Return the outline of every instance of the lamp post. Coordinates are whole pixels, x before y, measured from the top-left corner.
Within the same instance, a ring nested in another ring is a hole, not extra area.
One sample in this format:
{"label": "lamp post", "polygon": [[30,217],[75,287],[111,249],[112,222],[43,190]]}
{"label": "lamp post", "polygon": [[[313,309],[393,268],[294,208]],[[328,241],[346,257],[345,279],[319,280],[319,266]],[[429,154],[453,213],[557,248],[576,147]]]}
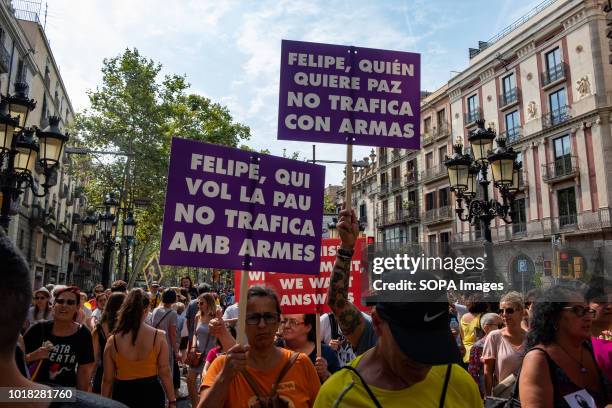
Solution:
{"label": "lamp post", "polygon": [[[469,134],[468,139],[471,145],[471,154],[464,154],[461,139],[453,146],[454,152],[451,157],[447,157],[444,163],[448,170],[450,186],[456,197],[456,206],[455,211],[460,221],[469,222],[472,226],[479,222],[484,233],[486,262],[485,279],[491,279],[493,260],[491,250],[492,239],[490,225],[492,220],[499,216],[505,223],[512,223],[514,215],[513,210],[513,201],[515,196],[520,190],[520,174],[521,164],[516,161],[517,154],[511,148],[507,148],[503,138],[497,138],[493,129],[484,129],[484,120],[478,120],[476,129]],[[489,187],[491,183],[489,179],[489,167],[493,177],[493,186],[498,189],[502,199],[502,203],[490,198]],[[497,147],[493,150],[493,140],[497,140]],[[478,184],[483,196],[478,197]]]}
{"label": "lamp post", "polygon": [[[82,223],[84,227],[84,235],[89,245],[90,241],[95,239],[97,243],[95,255],[102,264],[101,282],[106,288],[110,285],[112,254],[116,244],[117,231],[120,211],[124,211],[127,215],[123,222],[122,233],[122,241],[124,238],[127,245],[126,262],[124,278],[128,278],[129,252],[129,246],[134,242],[135,230],[137,223],[134,218],[132,208],[120,208],[120,202],[115,197],[113,193],[107,193],[103,201],[103,205],[97,208],[103,209],[103,212],[95,215],[90,211],[89,215],[83,219]],[[119,272],[124,268],[119,264]]]}
{"label": "lamp post", "polygon": [[[60,118],[53,116],[49,117],[49,126],[42,130],[36,127],[26,127],[28,114],[35,108],[37,102],[27,97],[28,85],[22,82],[14,83],[15,94],[8,96],[0,96],[0,188],[2,192],[2,205],[0,211],[0,225],[8,232],[10,221],[11,203],[17,201],[20,195],[29,187],[36,197],[44,197],[57,181],[56,173],[62,156],[64,145],[70,136],[61,132],[59,126]],[[41,165],[44,176],[43,192],[39,193],[34,179],[36,163]]]}
{"label": "lamp post", "polygon": [[130,247],[133,243],[135,234],[135,230],[137,223],[133,216],[133,212],[128,210],[128,214],[126,218],[123,222],[123,237],[125,240],[126,246],[125,269],[124,275],[124,279],[127,283],[129,280],[129,255]]}

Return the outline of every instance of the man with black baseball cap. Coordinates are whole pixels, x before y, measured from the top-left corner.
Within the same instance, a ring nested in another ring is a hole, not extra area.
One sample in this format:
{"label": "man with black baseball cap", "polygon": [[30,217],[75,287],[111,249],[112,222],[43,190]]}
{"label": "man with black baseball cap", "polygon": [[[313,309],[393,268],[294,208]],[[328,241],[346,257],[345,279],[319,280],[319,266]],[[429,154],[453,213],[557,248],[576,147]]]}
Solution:
{"label": "man with black baseball cap", "polygon": [[[367,299],[374,303],[371,323],[364,319],[358,309],[348,301],[348,290],[350,275],[350,265],[353,249],[359,230],[357,219],[353,211],[343,210],[337,227],[342,241],[332,274],[328,297],[328,304],[337,318],[340,327],[359,355],[350,365],[337,372],[323,384],[314,407],[413,407],[426,408],[433,407],[462,408],[482,407],[483,403],[476,384],[467,372],[457,364],[461,361],[460,354],[449,327],[448,303],[444,293],[436,292],[420,293],[426,296],[420,300],[418,292],[411,298],[412,302],[389,302],[386,294],[378,294]],[[417,272],[418,276],[411,279],[436,279],[433,275]],[[410,278],[410,274],[400,274],[400,278]]]}

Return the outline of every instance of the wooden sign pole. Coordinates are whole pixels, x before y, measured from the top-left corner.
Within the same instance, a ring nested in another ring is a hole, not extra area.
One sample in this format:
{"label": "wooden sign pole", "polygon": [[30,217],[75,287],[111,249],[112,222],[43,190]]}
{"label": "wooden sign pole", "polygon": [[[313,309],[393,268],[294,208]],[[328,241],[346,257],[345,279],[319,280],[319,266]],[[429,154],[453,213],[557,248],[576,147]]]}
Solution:
{"label": "wooden sign pole", "polygon": [[247,344],[248,340],[246,336],[245,326],[246,322],[247,297],[248,287],[248,271],[242,269],[241,273],[240,284],[240,298],[238,307],[239,311],[237,325],[237,343],[243,346]]}

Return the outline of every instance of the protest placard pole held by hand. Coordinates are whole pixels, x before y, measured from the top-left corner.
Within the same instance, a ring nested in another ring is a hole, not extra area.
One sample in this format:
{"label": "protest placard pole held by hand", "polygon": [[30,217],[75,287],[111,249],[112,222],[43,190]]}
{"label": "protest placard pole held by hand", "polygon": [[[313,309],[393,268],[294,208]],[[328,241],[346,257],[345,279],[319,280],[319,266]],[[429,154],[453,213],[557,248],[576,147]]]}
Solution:
{"label": "protest placard pole held by hand", "polygon": [[240,276],[241,274],[240,287],[240,294],[243,299],[238,304],[239,308],[239,312],[237,324],[237,343],[242,346],[246,345],[247,341],[245,328],[246,322],[246,309],[247,307],[246,294],[248,290],[248,271],[242,270]]}

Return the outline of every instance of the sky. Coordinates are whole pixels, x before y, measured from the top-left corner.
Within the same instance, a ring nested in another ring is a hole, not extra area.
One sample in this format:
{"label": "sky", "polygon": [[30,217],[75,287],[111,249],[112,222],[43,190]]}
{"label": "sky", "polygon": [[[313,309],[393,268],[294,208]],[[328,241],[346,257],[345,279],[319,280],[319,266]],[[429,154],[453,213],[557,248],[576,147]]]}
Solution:
{"label": "sky", "polygon": [[[101,84],[102,59],[118,56],[127,48],[137,48],[141,54],[163,65],[162,73],[185,74],[193,92],[207,97],[228,107],[235,120],[249,126],[253,137],[245,144],[257,149],[269,149],[274,156],[299,152],[302,159],[313,157],[311,142],[276,141],[281,39],[287,39],[422,53],[421,90],[433,91],[448,81],[453,73],[468,68],[468,47],[476,47],[479,40],[486,41],[543,1],[541,0],[422,0],[374,1],[264,0],[250,1],[228,0],[176,0],[171,2],[159,0],[47,0],[46,18],[43,0],[40,16],[74,109],[80,111],[88,107],[87,91]],[[318,143],[316,150],[317,159],[345,160],[345,150],[339,145]],[[327,165],[326,184],[340,184],[343,178],[343,165]],[[371,147],[355,147],[353,159],[358,160],[368,155]]]}

